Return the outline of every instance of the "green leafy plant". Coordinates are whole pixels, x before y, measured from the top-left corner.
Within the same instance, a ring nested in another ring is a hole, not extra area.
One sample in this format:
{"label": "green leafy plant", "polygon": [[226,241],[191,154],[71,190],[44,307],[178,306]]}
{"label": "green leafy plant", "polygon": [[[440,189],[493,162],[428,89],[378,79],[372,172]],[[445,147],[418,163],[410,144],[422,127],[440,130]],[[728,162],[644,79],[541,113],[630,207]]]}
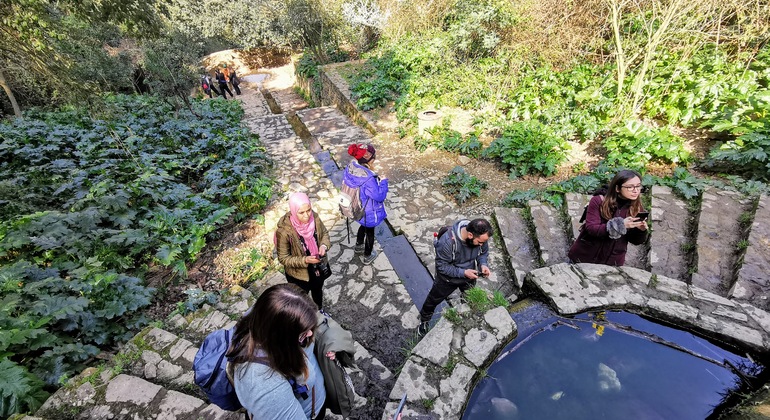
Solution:
{"label": "green leafy plant", "polygon": [[762,127],[741,135],[734,140],[726,142],[718,149],[712,151],[708,159],[701,165],[706,169],[717,171],[723,171],[741,175],[746,178],[770,182],[770,124],[766,118],[761,121]]}
{"label": "green leafy plant", "polygon": [[487,188],[487,183],[477,178],[466,173],[462,167],[457,166],[447,175],[442,182],[442,186],[451,194],[454,196],[456,201],[461,204],[463,203],[472,196],[478,196],[481,194],[481,190]]}
{"label": "green leafy plant", "polygon": [[[0,124],[0,180],[0,213],[0,357],[18,365],[41,380],[26,383],[53,389],[78,372],[97,353],[129,338],[134,330],[148,322],[139,312],[150,303],[153,293],[139,278],[150,264],[161,264],[182,275],[206,244],[208,235],[228,220],[237,209],[248,213],[261,209],[269,197],[269,182],[264,181],[271,164],[257,138],[240,125],[243,112],[236,101],[191,101],[197,115],[187,111],[174,112],[173,106],[153,96],[106,96],[96,116],[76,108],[55,112],[30,112],[26,118]],[[22,395],[2,394],[8,402],[25,401]],[[9,185],[25,185],[25,194],[17,194]],[[27,393],[34,399],[41,387]],[[16,378],[19,369],[8,369]]]}
{"label": "green leafy plant", "polygon": [[558,165],[566,160],[566,152],[570,147],[566,142],[554,134],[544,125],[536,121],[525,121],[509,124],[503,128],[501,137],[495,139],[489,147],[483,151],[483,155],[489,157],[499,157],[509,169],[511,178],[515,178],[529,174],[539,174],[547,176],[554,174]]}
{"label": "green leafy plant", "polygon": [[653,161],[668,163],[683,163],[689,160],[689,154],[684,147],[684,140],[672,134],[668,128],[657,129],[649,127],[639,121],[633,120],[628,122],[609,137],[604,140],[602,144],[607,150],[606,165],[625,167],[643,170],[648,162]]}
{"label": "green leafy plant", "polygon": [[207,292],[197,288],[195,289],[189,289],[184,291],[184,294],[187,295],[187,300],[177,303],[177,312],[183,315],[196,311],[205,304],[212,305],[216,304],[220,298],[217,293],[209,291]]}

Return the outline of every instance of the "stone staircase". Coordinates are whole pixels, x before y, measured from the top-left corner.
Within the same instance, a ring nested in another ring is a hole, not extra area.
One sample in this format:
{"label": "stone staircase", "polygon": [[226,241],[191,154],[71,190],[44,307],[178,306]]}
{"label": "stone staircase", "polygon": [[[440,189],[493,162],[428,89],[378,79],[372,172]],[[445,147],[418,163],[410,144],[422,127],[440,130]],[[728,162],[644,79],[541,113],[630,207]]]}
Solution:
{"label": "stone staircase", "polygon": [[[769,214],[767,196],[760,196],[758,206],[753,199],[732,191],[709,188],[702,195],[699,207],[693,209],[667,187],[654,186],[651,191],[651,231],[648,243],[640,246],[630,245],[626,265],[678,280],[720,296],[751,304],[765,310],[770,309],[770,272],[766,269],[770,253],[770,230],[765,222]],[[512,270],[517,273],[526,273],[539,266],[544,267],[566,262],[569,246],[579,232],[579,219],[590,196],[570,193],[566,195],[565,209],[557,209],[549,204],[531,200],[526,208],[512,213],[511,209],[495,208],[495,215],[504,238]],[[531,248],[520,245],[523,236],[529,236],[538,246]],[[532,223],[527,223],[519,214],[529,214]]]}

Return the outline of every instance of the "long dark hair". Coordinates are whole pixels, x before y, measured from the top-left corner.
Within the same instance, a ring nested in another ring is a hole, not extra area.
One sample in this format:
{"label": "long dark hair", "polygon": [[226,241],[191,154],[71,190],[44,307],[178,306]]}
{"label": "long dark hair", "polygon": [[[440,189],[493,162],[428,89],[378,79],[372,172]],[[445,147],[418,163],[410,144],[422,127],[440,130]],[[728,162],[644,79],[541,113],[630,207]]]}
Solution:
{"label": "long dark hair", "polygon": [[266,360],[271,368],[287,378],[307,376],[308,370],[303,349],[299,343],[299,337],[303,333],[316,327],[318,308],[308,295],[297,286],[292,284],[279,284],[271,287],[261,294],[248,314],[243,317],[236,325],[232,344],[226,355],[229,359],[232,366],[236,364]]}
{"label": "long dark hair", "polygon": [[[620,170],[611,181],[607,189],[607,191],[601,206],[601,214],[604,219],[608,220],[612,219],[614,214],[618,207],[618,204],[620,189],[623,184],[630,179],[636,177],[641,180],[640,174],[632,170]],[[629,216],[633,217],[637,215],[643,208],[641,200],[641,194],[630,204]]]}

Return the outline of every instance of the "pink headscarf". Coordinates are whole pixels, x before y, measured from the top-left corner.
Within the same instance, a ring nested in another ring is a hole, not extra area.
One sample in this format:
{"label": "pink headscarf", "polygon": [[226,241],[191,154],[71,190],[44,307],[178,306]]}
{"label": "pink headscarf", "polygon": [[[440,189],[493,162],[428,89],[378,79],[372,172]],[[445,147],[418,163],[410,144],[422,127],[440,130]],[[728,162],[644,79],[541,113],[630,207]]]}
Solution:
{"label": "pink headscarf", "polygon": [[304,204],[311,204],[308,196],[304,193],[292,193],[289,198],[290,218],[292,225],[299,235],[303,237],[308,250],[312,256],[318,255],[318,245],[314,237],[315,229],[315,223],[313,214],[311,213],[307,223],[301,223],[297,217],[297,213]]}

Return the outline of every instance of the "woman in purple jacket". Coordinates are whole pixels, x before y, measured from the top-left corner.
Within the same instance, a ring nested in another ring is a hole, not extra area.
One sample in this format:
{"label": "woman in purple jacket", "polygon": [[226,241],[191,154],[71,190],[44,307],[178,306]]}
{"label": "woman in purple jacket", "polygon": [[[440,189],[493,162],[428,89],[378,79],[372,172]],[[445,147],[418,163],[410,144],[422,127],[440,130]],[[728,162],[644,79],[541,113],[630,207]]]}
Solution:
{"label": "woman in purple jacket", "polygon": [[641,200],[642,185],[640,176],[637,172],[629,170],[622,170],[613,178],[608,187],[605,195],[595,195],[589,202],[586,212],[586,218],[579,235],[571,247],[568,254],[572,263],[591,263],[618,266],[624,265],[628,242],[638,246],[647,240],[647,222],[636,216],[644,210]]}
{"label": "woman in purple jacket", "polygon": [[363,253],[362,260],[363,264],[371,264],[377,256],[377,252],[373,250],[375,228],[387,217],[384,205],[384,201],[387,195],[389,187],[387,178],[382,179],[372,171],[373,165],[376,155],[376,149],[370,144],[351,144],[348,149],[348,154],[354,158],[345,169],[343,182],[350,186],[359,187],[359,195],[365,215],[357,222],[361,225],[358,230],[355,251],[356,255]]}

